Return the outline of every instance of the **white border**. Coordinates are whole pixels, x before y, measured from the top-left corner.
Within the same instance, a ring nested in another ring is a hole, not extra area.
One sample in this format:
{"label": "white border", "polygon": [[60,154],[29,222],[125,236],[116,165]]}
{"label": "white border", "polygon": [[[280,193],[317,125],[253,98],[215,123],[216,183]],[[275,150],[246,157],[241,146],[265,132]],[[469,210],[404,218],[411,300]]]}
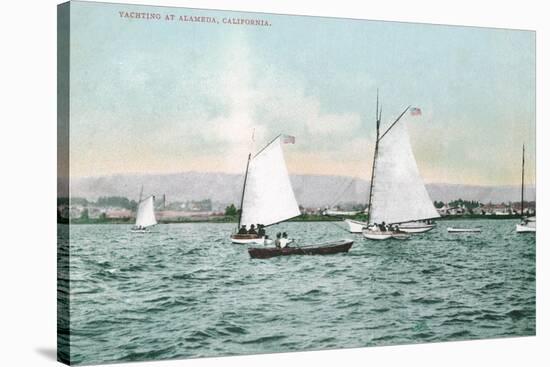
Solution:
{"label": "white border", "polygon": [[[2,341],[1,366],[38,366],[55,364],[56,302],[56,255],[54,210],[56,191],[56,73],[56,0],[34,0],[21,2],[7,2],[2,6],[1,28],[2,62],[0,84],[2,89],[0,148],[2,178],[0,182],[4,207],[0,219],[3,229],[0,244],[0,277],[2,296],[0,318]],[[548,146],[543,143],[548,134],[544,121],[548,121],[547,111],[549,79],[542,65],[549,65],[549,24],[544,2],[523,0],[515,2],[467,0],[449,2],[437,1],[377,1],[370,4],[349,0],[328,1],[238,0],[215,0],[159,1],[134,1],[144,4],[329,16],[526,29],[537,30],[537,196],[539,228],[537,246],[537,337],[460,342],[267,355],[140,363],[139,366],[256,366],[305,365],[332,366],[336,365],[359,366],[369,365],[424,366],[500,365],[505,366],[544,365],[548,356],[548,297],[543,288],[548,289],[548,272],[543,265],[549,263],[548,254],[543,245],[549,239],[546,231],[548,200],[541,189],[548,186],[548,168],[544,169],[545,154],[549,154]],[[120,4],[134,2],[119,0]]]}

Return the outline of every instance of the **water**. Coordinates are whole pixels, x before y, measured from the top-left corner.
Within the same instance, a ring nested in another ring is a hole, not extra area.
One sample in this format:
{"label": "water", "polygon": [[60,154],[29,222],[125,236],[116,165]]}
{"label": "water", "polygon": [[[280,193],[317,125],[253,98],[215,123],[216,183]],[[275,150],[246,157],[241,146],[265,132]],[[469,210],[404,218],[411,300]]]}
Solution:
{"label": "water", "polygon": [[[349,253],[326,256],[292,256],[260,260],[250,259],[244,245],[230,245],[228,238],[234,224],[174,224],[157,226],[153,234],[132,234],[126,225],[76,225],[71,227],[70,271],[71,357],[73,363],[92,363],[312,350],[530,335],[535,335],[535,235],[514,233],[515,220],[477,220],[473,221],[441,221],[433,231],[412,237],[408,240],[369,241],[341,230],[333,223],[286,223],[269,230],[286,231],[293,237],[301,238],[300,243],[312,243],[343,238],[354,238],[355,242]],[[447,234],[446,226],[482,227],[482,234]]]}

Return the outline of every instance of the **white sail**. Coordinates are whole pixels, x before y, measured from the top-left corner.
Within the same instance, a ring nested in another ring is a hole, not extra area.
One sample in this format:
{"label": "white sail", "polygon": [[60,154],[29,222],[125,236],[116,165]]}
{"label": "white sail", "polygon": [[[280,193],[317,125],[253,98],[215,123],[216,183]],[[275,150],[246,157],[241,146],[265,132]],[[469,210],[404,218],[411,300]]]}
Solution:
{"label": "white sail", "polygon": [[261,224],[266,226],[286,220],[301,214],[292,188],[283,154],[281,138],[279,137],[266,147],[250,160],[243,194],[241,224],[247,226]]}
{"label": "white sail", "polygon": [[413,154],[405,121],[400,121],[379,141],[378,154],[375,164],[374,183],[372,190],[371,205],[369,223],[380,223],[384,222],[388,224],[399,223],[439,217],[437,212],[428,194],[421,177]]}
{"label": "white sail", "polygon": [[141,227],[145,228],[157,224],[154,211],[154,196],[150,196],[140,202],[139,202],[137,211],[136,220],[136,227]]}

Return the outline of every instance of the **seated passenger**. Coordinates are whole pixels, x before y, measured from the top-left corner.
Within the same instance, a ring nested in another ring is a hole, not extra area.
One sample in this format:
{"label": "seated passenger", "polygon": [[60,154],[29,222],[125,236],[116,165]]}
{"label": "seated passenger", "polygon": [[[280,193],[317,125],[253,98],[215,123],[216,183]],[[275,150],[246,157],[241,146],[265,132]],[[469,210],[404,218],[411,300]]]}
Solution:
{"label": "seated passenger", "polygon": [[281,232],[277,233],[275,242],[274,243],[276,248],[281,248],[281,233],[279,233]]}
{"label": "seated passenger", "polygon": [[258,229],[258,235],[261,237],[265,236],[265,229],[264,225],[260,224],[259,223],[257,227]]}
{"label": "seated passenger", "polygon": [[284,248],[288,246],[288,244],[292,242],[293,241],[287,238],[287,233],[285,232],[283,232],[282,237],[279,242],[280,248]]}
{"label": "seated passenger", "polygon": [[247,234],[247,230],[245,225],[242,225],[239,230],[238,233],[239,234]]}

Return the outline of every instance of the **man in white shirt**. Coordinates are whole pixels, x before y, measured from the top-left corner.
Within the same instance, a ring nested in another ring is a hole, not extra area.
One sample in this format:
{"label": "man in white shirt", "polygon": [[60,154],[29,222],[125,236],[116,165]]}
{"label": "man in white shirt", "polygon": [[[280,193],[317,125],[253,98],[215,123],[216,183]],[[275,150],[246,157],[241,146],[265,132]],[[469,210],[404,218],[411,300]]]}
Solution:
{"label": "man in white shirt", "polygon": [[294,241],[287,238],[287,234],[285,231],[282,235],[282,237],[279,241],[279,246],[282,248],[284,248],[288,246],[288,244]]}

